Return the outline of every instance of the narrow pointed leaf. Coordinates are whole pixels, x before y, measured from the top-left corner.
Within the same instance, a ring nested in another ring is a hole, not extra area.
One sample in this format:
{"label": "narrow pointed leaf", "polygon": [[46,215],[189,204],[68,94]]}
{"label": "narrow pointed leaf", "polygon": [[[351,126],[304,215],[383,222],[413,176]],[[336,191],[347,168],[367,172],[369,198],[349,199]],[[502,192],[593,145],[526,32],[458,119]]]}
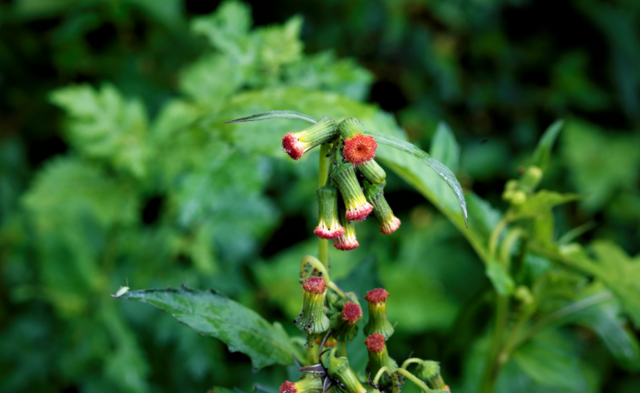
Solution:
{"label": "narrow pointed leaf", "polygon": [[452,171],[446,166],[433,158],[427,153],[414,145],[408,142],[391,136],[365,131],[369,135],[373,136],[376,141],[381,144],[392,147],[398,150],[411,155],[419,159],[430,168],[442,179],[447,183],[456,196],[459,205],[462,211],[466,226],[467,224],[468,216],[466,204],[462,188]]}
{"label": "narrow pointed leaf", "polygon": [[279,111],[271,111],[263,112],[225,122],[227,123],[237,123],[244,122],[265,120],[274,119],[286,119],[303,120],[314,124],[318,122],[310,116],[298,112],[287,110],[283,110]]}
{"label": "narrow pointed leaf", "polygon": [[183,286],[178,289],[152,289],[131,291],[123,294],[118,298],[132,300],[150,304],[157,307],[170,314],[180,322],[192,328],[202,335],[218,338],[226,344],[231,352],[242,352],[250,357],[254,368],[257,369],[274,364],[287,365],[293,364],[293,358],[294,348],[282,326],[278,324],[271,324],[255,312],[239,304],[213,289],[204,291],[189,289]]}
{"label": "narrow pointed leaf", "polygon": [[543,172],[546,168],[550,158],[552,148],[558,135],[564,124],[564,120],[557,120],[549,126],[541,138],[533,155],[532,161],[532,165],[538,166]]}

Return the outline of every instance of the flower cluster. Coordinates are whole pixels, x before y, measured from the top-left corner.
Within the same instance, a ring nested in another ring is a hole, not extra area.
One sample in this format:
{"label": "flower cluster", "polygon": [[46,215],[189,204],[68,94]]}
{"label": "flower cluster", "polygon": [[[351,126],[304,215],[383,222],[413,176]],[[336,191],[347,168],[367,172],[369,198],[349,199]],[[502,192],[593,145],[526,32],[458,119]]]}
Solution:
{"label": "flower cluster", "polygon": [[325,116],[319,122],[300,132],[286,134],[283,139],[283,148],[293,159],[297,160],[314,147],[327,143],[331,143],[330,175],[326,185],[317,189],[319,220],[314,232],[320,238],[333,240],[334,247],[339,250],[351,250],[359,247],[353,222],[365,220],[372,212],[379,224],[381,233],[390,234],[398,229],[401,222],[393,213],[384,196],[383,190],[386,183],[386,173],[375,160],[377,143],[372,136],[365,134],[362,124],[356,118],[347,118],[336,125],[331,119]]}

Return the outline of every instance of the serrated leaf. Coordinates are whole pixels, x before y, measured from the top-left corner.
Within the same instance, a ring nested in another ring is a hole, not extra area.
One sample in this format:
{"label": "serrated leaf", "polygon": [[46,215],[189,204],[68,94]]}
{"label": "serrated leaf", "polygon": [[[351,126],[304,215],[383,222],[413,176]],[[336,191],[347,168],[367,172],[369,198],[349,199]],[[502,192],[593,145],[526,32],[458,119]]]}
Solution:
{"label": "serrated leaf", "polygon": [[141,101],[136,99],[125,100],[116,88],[109,84],[105,84],[97,90],[88,85],[78,85],[66,87],[53,91],[50,95],[50,101],[67,111],[69,119],[65,128],[69,136],[68,140],[79,152],[89,157],[104,160],[111,163],[115,168],[129,172],[138,177],[146,175],[146,164],[150,153],[146,144],[147,132],[147,118],[144,107]]}
{"label": "serrated leaf", "polygon": [[263,112],[224,122],[227,123],[238,123],[245,122],[266,120],[273,119],[284,119],[303,120],[312,123],[317,123],[317,121],[310,116],[304,114],[289,110],[272,110],[274,111]]}
{"label": "serrated leaf", "polygon": [[258,314],[212,289],[205,291],[189,289],[183,286],[178,289],[156,289],[129,291],[119,298],[137,301],[153,305],[170,314],[180,322],[192,328],[201,334],[217,338],[224,342],[231,352],[242,352],[251,358],[253,367],[257,369],[275,364],[286,365],[292,364],[294,349],[287,335],[280,324],[270,324]]}
{"label": "serrated leaf", "polygon": [[419,159],[430,168],[443,180],[447,183],[455,195],[461,210],[466,225],[467,225],[468,215],[466,204],[462,188],[452,171],[446,166],[432,157],[428,154],[411,143],[389,135],[385,135],[366,131],[366,134],[373,136],[376,141],[381,144],[392,147],[404,153],[410,154],[414,157]]}
{"label": "serrated leaf", "polygon": [[440,122],[433,137],[430,149],[430,153],[433,158],[441,162],[448,167],[454,172],[458,170],[460,155],[460,148],[449,126],[444,122]]}
{"label": "serrated leaf", "polygon": [[550,159],[551,151],[559,133],[564,125],[564,120],[557,120],[548,127],[540,139],[535,151],[534,152],[531,164],[540,168],[543,172],[545,171]]}
{"label": "serrated leaf", "polygon": [[497,292],[501,295],[505,296],[513,293],[515,287],[515,283],[504,265],[493,259],[489,259],[486,264],[486,268],[485,273],[492,283]]}

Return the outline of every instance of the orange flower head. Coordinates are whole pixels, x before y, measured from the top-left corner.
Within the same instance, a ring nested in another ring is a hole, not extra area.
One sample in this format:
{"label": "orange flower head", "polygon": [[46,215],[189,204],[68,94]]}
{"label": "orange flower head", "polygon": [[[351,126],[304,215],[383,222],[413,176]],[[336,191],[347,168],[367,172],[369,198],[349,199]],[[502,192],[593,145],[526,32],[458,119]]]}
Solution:
{"label": "orange flower head", "polygon": [[350,302],[344,304],[342,313],[343,319],[352,325],[356,323],[361,319],[362,315],[362,310],[358,304]]}
{"label": "orange flower head", "polygon": [[345,141],[345,145],[343,153],[345,158],[354,166],[365,163],[375,157],[375,153],[377,148],[377,144],[372,136],[360,134],[357,134],[351,138],[347,138]]}

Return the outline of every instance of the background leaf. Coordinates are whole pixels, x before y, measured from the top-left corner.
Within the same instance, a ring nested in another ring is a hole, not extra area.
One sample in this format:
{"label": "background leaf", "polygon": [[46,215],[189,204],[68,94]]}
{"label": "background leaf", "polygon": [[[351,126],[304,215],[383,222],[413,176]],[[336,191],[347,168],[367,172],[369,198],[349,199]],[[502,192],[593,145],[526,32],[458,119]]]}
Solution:
{"label": "background leaf", "polygon": [[278,324],[271,325],[259,315],[217,292],[213,290],[203,291],[192,290],[183,286],[179,289],[157,289],[130,291],[119,298],[133,300],[153,305],[170,314],[180,322],[192,328],[201,334],[217,338],[224,342],[232,352],[238,351],[250,356],[254,368],[258,369],[273,364],[289,365],[293,363],[293,347],[282,327]]}

